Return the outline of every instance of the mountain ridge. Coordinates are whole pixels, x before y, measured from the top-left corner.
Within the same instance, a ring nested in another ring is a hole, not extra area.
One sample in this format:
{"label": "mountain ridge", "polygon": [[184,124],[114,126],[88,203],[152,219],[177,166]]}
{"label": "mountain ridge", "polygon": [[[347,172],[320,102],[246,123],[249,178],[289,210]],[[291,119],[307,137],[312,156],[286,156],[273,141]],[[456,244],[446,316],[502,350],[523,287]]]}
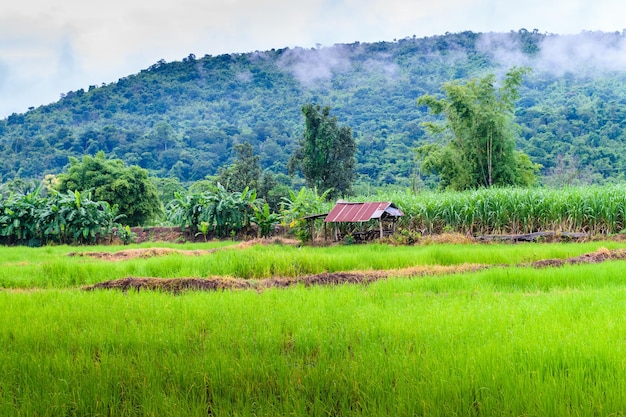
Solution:
{"label": "mountain ridge", "polygon": [[67,167],[68,156],[78,157],[100,151],[131,164],[136,164],[161,177],[175,176],[184,181],[199,181],[232,161],[234,144],[249,142],[259,155],[263,168],[285,175],[288,159],[303,129],[302,106],[310,102],[329,107],[341,124],[351,127],[358,141],[357,170],[361,182],[373,185],[397,184],[408,185],[419,172],[411,150],[430,140],[420,123],[432,119],[425,108],[418,107],[415,99],[424,94],[439,94],[442,83],[476,77],[491,72],[501,75],[512,66],[528,66],[534,69],[521,88],[516,117],[521,129],[517,146],[543,167],[544,176],[565,170],[587,182],[613,181],[622,178],[626,161],[626,60],[621,57],[626,48],[625,33],[584,32],[578,35],[551,35],[523,29],[506,33],[463,32],[421,38],[411,37],[387,42],[338,44],[316,48],[287,48],[199,57],[192,55],[175,62],[159,61],[150,67],[106,85],[66,93],[57,102],[0,120],[0,149],[6,157],[0,163],[0,176],[3,181],[16,177],[41,178],[48,173],[57,174]]}

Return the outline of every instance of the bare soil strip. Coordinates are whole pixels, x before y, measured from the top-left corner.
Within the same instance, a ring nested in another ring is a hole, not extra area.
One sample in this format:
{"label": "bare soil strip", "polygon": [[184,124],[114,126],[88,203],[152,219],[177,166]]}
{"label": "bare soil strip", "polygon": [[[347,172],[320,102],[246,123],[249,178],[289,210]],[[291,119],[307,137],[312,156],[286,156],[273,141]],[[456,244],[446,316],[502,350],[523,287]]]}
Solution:
{"label": "bare soil strip", "polygon": [[536,268],[557,267],[565,265],[584,264],[594,264],[612,260],[617,260],[626,259],[626,249],[617,249],[612,251],[603,247],[592,253],[585,254],[575,257],[564,259],[551,259],[532,262],[529,266]]}
{"label": "bare soil strip", "polygon": [[[88,291],[99,289],[118,289],[123,291],[134,290],[153,290],[177,293],[190,290],[215,291],[249,289],[260,291],[271,288],[286,288],[298,285],[310,286],[321,285],[365,284],[379,280],[397,277],[406,277],[429,276],[473,272],[494,267],[504,267],[508,265],[493,265],[463,264],[454,266],[421,266],[392,270],[336,272],[329,272],[299,277],[276,277],[257,280],[252,280],[224,277],[198,278],[199,277],[169,279],[148,277],[147,278],[131,277],[115,280],[102,282],[82,288]],[[605,248],[600,248],[595,252],[566,259],[552,259],[517,265],[518,266],[529,266],[535,268],[558,267],[565,265],[599,263],[611,260],[617,260],[626,259],[626,250],[620,249],[611,251]]]}
{"label": "bare soil strip", "polygon": [[82,288],[88,291],[98,289],[119,289],[123,291],[134,290],[158,290],[177,293],[186,290],[203,290],[208,291],[246,289],[262,290],[272,288],[286,288],[298,285],[310,286],[321,285],[359,284],[395,277],[409,277],[470,272],[485,269],[484,265],[465,264],[454,266],[430,266],[414,267],[395,270],[330,272],[299,277],[276,277],[257,280],[223,277],[197,278],[199,277],[169,279],[149,277],[147,278],[131,277],[115,280],[102,282]]}

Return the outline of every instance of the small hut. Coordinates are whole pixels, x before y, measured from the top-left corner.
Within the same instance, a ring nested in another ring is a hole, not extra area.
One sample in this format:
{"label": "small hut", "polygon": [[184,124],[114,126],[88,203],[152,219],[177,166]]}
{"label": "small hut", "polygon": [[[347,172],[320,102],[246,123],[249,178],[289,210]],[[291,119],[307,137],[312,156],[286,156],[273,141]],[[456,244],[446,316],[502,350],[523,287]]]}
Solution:
{"label": "small hut", "polygon": [[347,202],[339,200],[324,220],[325,224],[331,222],[334,226],[333,234],[334,240],[341,240],[341,236],[338,225],[341,223],[358,223],[363,224],[374,220],[378,220],[378,230],[363,230],[355,231],[351,233],[355,240],[360,241],[373,239],[377,237],[382,238],[395,232],[397,218],[404,215],[392,202]]}
{"label": "small hut", "polygon": [[[306,221],[307,227],[310,231],[310,234],[312,241],[315,241],[315,221],[321,218],[325,218],[328,214],[329,213],[324,213],[322,214],[316,214],[303,217],[304,220]],[[327,240],[327,232],[326,223],[324,223],[324,240]]]}

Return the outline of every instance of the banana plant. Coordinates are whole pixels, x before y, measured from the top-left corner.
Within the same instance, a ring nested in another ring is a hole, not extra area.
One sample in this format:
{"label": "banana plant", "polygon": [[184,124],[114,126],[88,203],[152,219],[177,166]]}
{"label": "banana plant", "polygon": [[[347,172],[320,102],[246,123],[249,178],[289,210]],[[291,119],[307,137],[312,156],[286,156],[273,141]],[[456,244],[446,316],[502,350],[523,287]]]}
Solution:
{"label": "banana plant", "polygon": [[257,194],[255,190],[250,190],[248,186],[241,192],[236,192],[232,195],[235,203],[236,221],[233,225],[233,228],[239,229],[247,232],[251,224],[251,218],[259,207],[261,200],[257,200]]}
{"label": "banana plant", "polygon": [[264,238],[271,236],[273,232],[276,225],[280,223],[281,217],[279,213],[270,212],[269,204],[265,202],[261,208],[256,207],[254,215],[250,219],[252,223],[257,225],[258,229],[258,236]]}
{"label": "banana plant", "polygon": [[38,212],[45,204],[45,199],[39,196],[38,190],[24,195],[10,195],[8,199],[3,202],[0,214],[0,236],[3,237],[8,244],[35,244],[37,240],[36,220]]}
{"label": "banana plant", "polygon": [[166,215],[168,220],[174,224],[180,226],[182,231],[189,228],[192,235],[198,234],[199,225],[203,222],[208,222],[210,216],[207,209],[208,199],[206,193],[195,193],[186,195],[176,191],[174,200],[170,201],[166,207]]}
{"label": "banana plant", "polygon": [[219,182],[214,191],[207,193],[209,219],[214,225],[214,229],[217,236],[222,237],[227,236],[230,231],[237,229],[240,219],[241,213],[238,212],[237,202],[233,193],[228,192]]}
{"label": "banana plant", "polygon": [[38,228],[45,242],[70,243],[78,244],[95,243],[99,237],[109,236],[120,217],[117,213],[117,206],[111,207],[106,201],[92,201],[90,193],[82,194],[78,191],[69,191],[65,193],[56,193],[49,199],[47,207],[41,211],[38,220]]}
{"label": "banana plant", "polygon": [[330,189],[319,195],[316,188],[310,189],[302,187],[298,193],[289,190],[289,197],[282,200],[281,205],[282,222],[301,239],[306,240],[311,238],[309,229],[306,225],[305,216],[313,214],[318,214],[330,210],[330,206],[327,202],[327,197],[332,190]]}

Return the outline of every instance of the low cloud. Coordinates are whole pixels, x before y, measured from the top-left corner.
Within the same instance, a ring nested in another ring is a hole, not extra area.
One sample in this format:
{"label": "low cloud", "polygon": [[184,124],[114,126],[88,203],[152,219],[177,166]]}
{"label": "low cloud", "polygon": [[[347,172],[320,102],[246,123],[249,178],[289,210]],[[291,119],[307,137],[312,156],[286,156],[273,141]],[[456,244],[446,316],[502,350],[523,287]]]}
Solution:
{"label": "low cloud", "polygon": [[310,87],[321,81],[326,81],[332,79],[334,73],[348,71],[351,67],[350,60],[344,56],[341,45],[330,48],[322,48],[310,49],[296,48],[285,51],[278,62],[279,67],[284,70],[289,71],[303,86]]}
{"label": "low cloud", "polygon": [[521,44],[517,38],[506,33],[484,33],[478,38],[476,45],[478,50],[489,55],[499,64],[504,67],[521,66],[531,66],[531,60],[529,55],[522,53]]}
{"label": "low cloud", "polygon": [[239,81],[243,83],[248,83],[252,81],[253,79],[253,75],[251,71],[247,70],[247,71],[237,73],[235,77]]}
{"label": "low cloud", "polygon": [[[110,0],[105,7],[94,9],[92,2],[73,0],[54,2],[42,0],[23,0],[19,2],[0,2],[0,55],[6,67],[0,81],[0,118],[13,111],[25,111],[24,103],[35,106],[55,100],[60,93],[104,82],[112,82],[148,67],[162,58],[168,61],[179,60],[193,53],[197,55],[242,52],[299,46],[307,48],[319,43],[329,45],[340,42],[373,42],[416,35],[421,37],[458,31],[506,31],[527,24],[557,33],[573,33],[581,29],[610,30],[623,27],[623,17],[618,12],[623,5],[617,0],[556,0],[549,2],[542,0],[509,3],[498,0],[444,0],[436,2],[424,0],[350,0],[297,2],[285,0],[254,1],[250,0],[181,0],[177,2],[158,0],[150,3]],[[336,74],[350,67],[350,62],[333,48],[291,49],[285,54],[281,65],[305,85],[315,85],[331,79]],[[574,65],[566,60],[574,54],[574,62],[584,59],[594,60],[605,68],[622,68],[621,48],[609,47],[603,57],[600,51],[569,51],[566,45],[546,43],[543,66],[551,71],[566,71]],[[394,67],[377,58],[370,68],[382,71],[391,79],[396,76]],[[510,54],[503,46],[498,52],[499,59],[515,64],[523,55]]]}
{"label": "low cloud", "polygon": [[497,34],[490,33],[481,35],[477,45],[479,51],[489,54],[501,67],[528,66],[536,70],[558,76],[568,73],[586,75],[600,75],[608,71],[626,71],[626,34],[617,32],[582,32],[575,35],[558,35],[546,34],[538,45],[538,53],[531,55],[522,52],[522,45],[518,37],[512,34]]}
{"label": "low cloud", "polygon": [[379,73],[383,74],[387,79],[394,80],[398,78],[399,72],[399,67],[395,62],[391,62],[388,57],[384,56],[380,56],[365,60],[364,66],[367,71]]}
{"label": "low cloud", "polygon": [[538,69],[558,75],[570,72],[581,72],[587,75],[609,71],[622,71],[626,69],[626,39],[623,35],[616,33],[584,32],[578,35],[550,36],[541,43],[541,52],[536,63]]}

